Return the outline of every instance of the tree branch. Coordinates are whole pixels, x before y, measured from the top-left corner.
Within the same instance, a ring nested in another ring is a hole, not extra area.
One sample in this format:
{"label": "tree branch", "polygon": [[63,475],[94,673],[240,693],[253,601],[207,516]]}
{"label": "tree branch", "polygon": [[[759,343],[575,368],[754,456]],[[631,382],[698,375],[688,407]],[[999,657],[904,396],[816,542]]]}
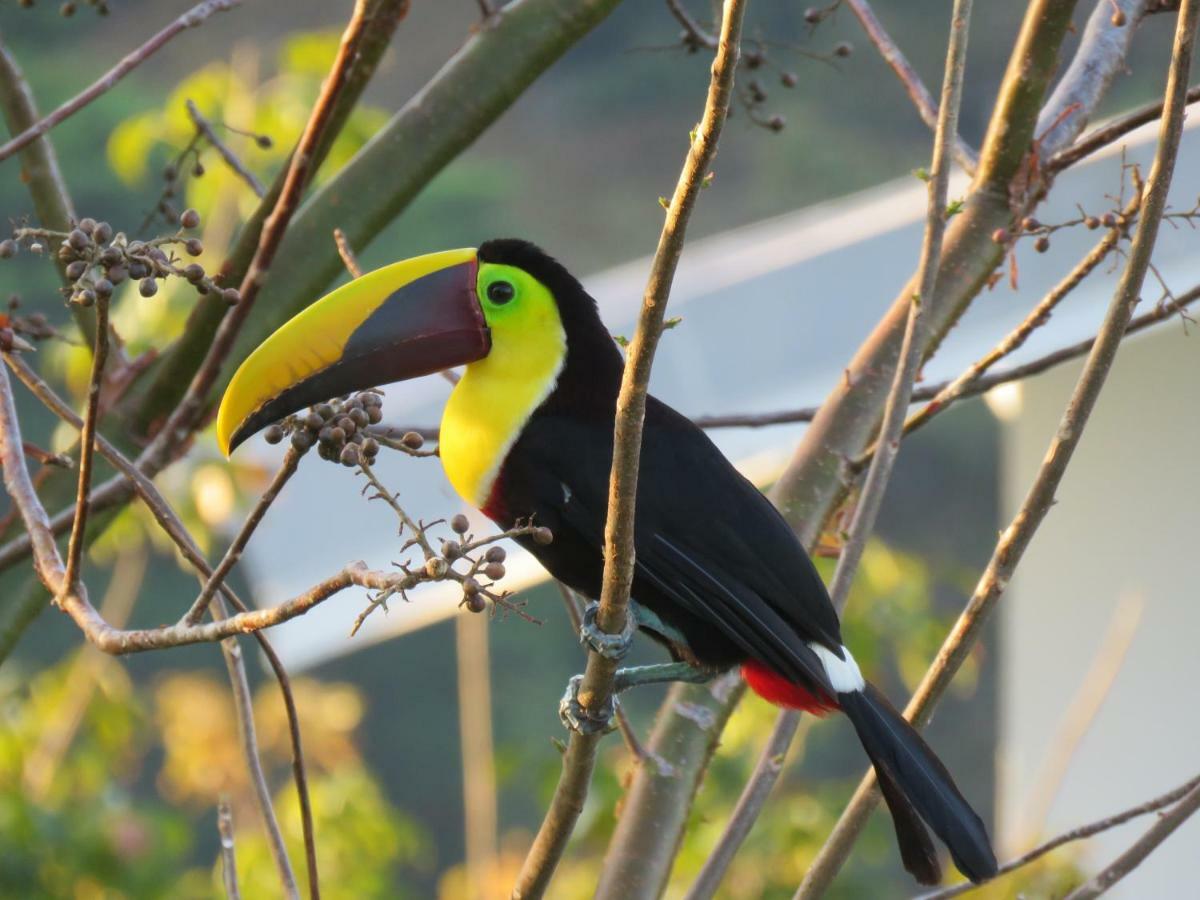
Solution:
{"label": "tree branch", "polygon": [[221,854],[222,878],[227,900],[241,900],[237,874],[232,811],[227,798],[222,798],[218,806],[218,816],[217,820]]}
{"label": "tree branch", "polygon": [[[904,712],[917,727],[923,726],[977,639],[987,617],[1006,588],[1030,541],[1054,502],[1055,493],[1071,459],[1113,363],[1146,275],[1164,210],[1181,137],[1187,83],[1195,31],[1195,16],[1200,0],[1187,0],[1180,14],[1166,91],[1166,104],[1154,163],[1144,190],[1143,212],[1122,275],[1096,340],[1043,463],[1017,515],[1002,535],[967,605]],[[846,859],[879,796],[872,772],[868,772],[796,893],[797,900],[819,896]]]}
{"label": "tree branch", "polygon": [[242,0],[205,0],[174,20],[139,47],[127,55],[99,79],[79,94],[65,102],[52,112],[0,146],[0,160],[4,160],[29,144],[112,88],[130,72],[144,62],[182,31],[200,24],[214,13],[231,9],[240,4]]}
{"label": "tree branch", "polygon": [[[925,124],[932,130],[936,129],[938,118],[938,110],[919,75],[877,17],[868,0],[844,0],[859,20],[869,39],[900,81]],[[954,158],[967,174],[973,174],[978,163],[977,153],[955,132],[953,139]]]}
{"label": "tree branch", "polygon": [[201,113],[190,97],[185,103],[187,112],[198,133],[216,150],[230,170],[245,182],[260,201],[265,195],[266,189],[254,174],[245,167],[232,150],[216,133],[214,128]]}
{"label": "tree branch", "polygon": [[[702,120],[691,137],[689,150],[670,202],[652,265],[636,330],[630,346],[617,399],[612,465],[605,533],[605,564],[596,623],[603,632],[619,635],[626,625],[627,605],[634,572],[634,523],[638,472],[647,389],[654,356],[661,333],[672,282],[683,246],[688,222],[715,155],[733,91],[745,0],[724,0],[720,35]],[[543,896],[582,808],[601,735],[571,732],[562,776],[546,817],[518,877],[513,897],[530,898]],[[603,709],[609,702],[618,661],[593,652],[589,656],[578,699],[585,708]]]}
{"label": "tree branch", "polygon": [[[919,293],[912,295],[899,361],[885,404],[878,451],[872,458],[830,586],[830,600],[839,613],[843,609],[868,539],[872,534],[900,446],[913,385],[928,341],[927,310],[934,305],[937,290],[938,266],[947,219],[948,184],[951,166],[951,147],[958,129],[972,0],[955,0],[952,9],[945,67],[933,145],[923,243],[918,266]],[[760,813],[783,767],[773,763],[788,747],[802,718],[798,710],[781,710],[774,729],[724,831],[688,897],[705,898],[714,895],[730,862]]]}
{"label": "tree branch", "polygon": [[[1177,803],[1200,787],[1200,776],[1196,776],[1172,791],[1113,815],[1062,833],[1000,867],[996,873],[999,877],[1022,868],[1061,846],[1099,834],[1139,817],[1155,812]],[[918,900],[948,900],[983,886],[966,882],[923,895]]]}

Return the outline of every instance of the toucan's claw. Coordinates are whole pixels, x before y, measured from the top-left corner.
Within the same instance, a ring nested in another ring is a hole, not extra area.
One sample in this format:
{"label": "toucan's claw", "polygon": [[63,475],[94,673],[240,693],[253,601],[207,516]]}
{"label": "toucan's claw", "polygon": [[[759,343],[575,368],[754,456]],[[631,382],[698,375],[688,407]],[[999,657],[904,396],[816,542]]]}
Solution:
{"label": "toucan's claw", "polygon": [[600,629],[596,623],[596,617],[599,607],[599,603],[591,602],[585,608],[579,635],[581,643],[605,658],[616,661],[621,659],[629,652],[637,625],[636,617],[627,612],[624,630],[619,634],[610,634]]}
{"label": "toucan's claw", "polygon": [[578,694],[583,679],[583,675],[575,675],[570,680],[559,706],[559,716],[565,727],[582,735],[603,734],[615,729],[616,698],[611,696],[606,704],[597,710],[586,707],[579,701]]}

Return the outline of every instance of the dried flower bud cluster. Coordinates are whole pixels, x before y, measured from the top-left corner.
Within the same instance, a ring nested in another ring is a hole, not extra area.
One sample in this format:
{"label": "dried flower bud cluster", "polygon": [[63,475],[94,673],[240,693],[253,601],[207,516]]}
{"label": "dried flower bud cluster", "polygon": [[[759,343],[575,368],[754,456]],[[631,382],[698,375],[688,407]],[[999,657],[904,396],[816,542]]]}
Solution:
{"label": "dried flower bud cluster", "polygon": [[[172,276],[184,278],[201,294],[216,293],[232,305],[240,299],[236,288],[223,288],[211,279],[199,263],[191,263],[181,267],[179,258],[170,250],[173,245],[182,245],[189,255],[196,256],[204,251],[200,239],[186,237],[181,233],[145,241],[128,239],[124,233],[118,232],[107,222],[84,216],[67,233],[35,228],[18,228],[13,238],[0,242],[0,259],[13,258],[24,243],[34,253],[44,253],[47,242],[58,244],[57,255],[68,283],[64,293],[70,301],[81,306],[92,306],[97,299],[108,300],[118,286],[127,281],[137,281],[141,297],[151,297],[158,293],[160,281]],[[194,229],[200,225],[200,216],[189,208],[179,219],[185,228]]]}

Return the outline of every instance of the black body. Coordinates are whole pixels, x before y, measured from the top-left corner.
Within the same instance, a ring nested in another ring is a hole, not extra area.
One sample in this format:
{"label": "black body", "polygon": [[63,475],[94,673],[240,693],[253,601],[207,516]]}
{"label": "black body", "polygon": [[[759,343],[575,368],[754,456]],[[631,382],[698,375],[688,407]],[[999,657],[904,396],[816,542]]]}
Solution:
{"label": "black body", "polygon": [[[647,399],[635,526],[636,568],[632,598],[657,615],[671,634],[654,634],[676,658],[723,669],[754,660],[813,693],[833,697],[853,723],[880,777],[894,819],[906,867],[922,882],[938,879],[937,861],[918,813],[950,847],[958,867],[972,880],[991,876],[996,865],[984,828],[937,759],[913,729],[872,689],[837,695],[810,643],[818,643],[842,658],[839,622],[819,574],[789,526],[760,491],[734,468],[699,427],[652,396]],[[481,246],[479,259],[517,266],[533,275],[554,293],[567,336],[568,354],[556,388],[529,420],[504,462],[485,511],[504,528],[530,516],[554,533],[551,545],[521,541],[553,575],[586,597],[598,598],[603,570],[603,537],[612,454],[615,405],[623,366],[621,355],[600,319],[594,302],[563,267],[528,243],[501,239]]]}

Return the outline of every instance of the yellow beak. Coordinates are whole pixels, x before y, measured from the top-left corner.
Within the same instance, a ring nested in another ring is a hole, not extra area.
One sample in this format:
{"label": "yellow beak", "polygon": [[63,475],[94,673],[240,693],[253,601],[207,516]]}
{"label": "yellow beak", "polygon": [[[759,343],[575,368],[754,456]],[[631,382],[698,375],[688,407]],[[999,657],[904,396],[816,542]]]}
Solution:
{"label": "yellow beak", "polygon": [[240,443],[269,424],[303,408],[346,393],[417,377],[484,358],[490,350],[490,336],[476,293],[477,258],[475,249],[460,249],[420,256],[381,268],[344,285],[306,308],[277,330],[247,357],[234,375],[221,402],[217,418],[217,436],[222,451],[228,456]]}

